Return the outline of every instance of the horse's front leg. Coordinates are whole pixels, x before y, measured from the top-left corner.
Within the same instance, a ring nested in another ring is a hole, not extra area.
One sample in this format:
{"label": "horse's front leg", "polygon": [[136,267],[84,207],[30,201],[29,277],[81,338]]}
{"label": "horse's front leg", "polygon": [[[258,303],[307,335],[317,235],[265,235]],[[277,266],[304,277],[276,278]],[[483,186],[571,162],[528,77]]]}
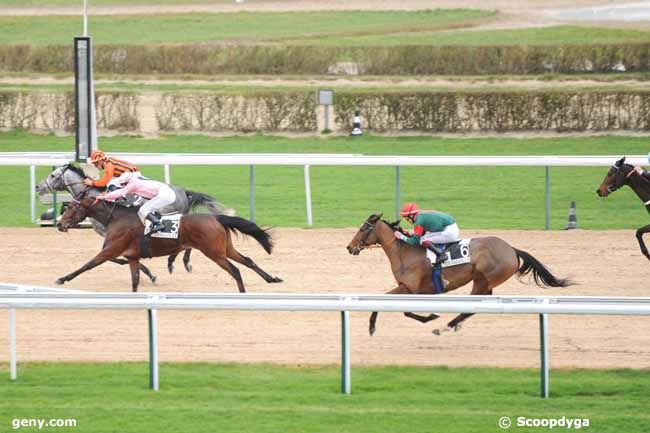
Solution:
{"label": "horse's front leg", "polygon": [[107,261],[120,255],[121,251],[116,252],[114,248],[105,248],[96,256],[80,268],[77,270],[56,280],[56,284],[63,284],[68,281],[72,280],[80,274],[97,266]]}
{"label": "horse's front leg", "polygon": [[636,232],[636,237],[638,241],[641,251],[644,256],[650,260],[650,254],[645,244],[643,239],[643,235],[650,232],[650,225],[647,225],[638,229]]}
{"label": "horse's front leg", "polygon": [[[369,335],[371,336],[375,333],[376,329],[376,324],[378,312],[372,312],[369,321]],[[411,293],[406,286],[400,283],[399,286],[387,292],[386,294],[406,294]]]}

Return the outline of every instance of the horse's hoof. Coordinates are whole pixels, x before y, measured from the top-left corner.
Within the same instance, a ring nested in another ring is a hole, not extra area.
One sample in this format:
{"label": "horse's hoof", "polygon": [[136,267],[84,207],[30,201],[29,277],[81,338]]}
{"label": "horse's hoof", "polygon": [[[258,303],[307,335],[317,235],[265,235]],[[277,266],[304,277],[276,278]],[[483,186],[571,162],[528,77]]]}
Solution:
{"label": "horse's hoof", "polygon": [[369,335],[372,336],[373,336],[376,330],[374,327],[370,327],[369,330]]}
{"label": "horse's hoof", "polygon": [[188,263],[188,264],[185,265],[185,268],[188,273],[191,273],[193,268],[192,269],[192,265]]}
{"label": "horse's hoof", "polygon": [[283,282],[283,279],[282,279],[278,277],[273,277],[271,281],[269,282],[272,283],[279,283]]}
{"label": "horse's hoof", "polygon": [[157,277],[156,276],[152,276],[151,279],[152,284],[156,284],[157,280]]}
{"label": "horse's hoof", "polygon": [[439,336],[446,332],[450,331],[450,329],[449,327],[445,327],[441,329],[435,329],[431,332],[435,335]]}
{"label": "horse's hoof", "polygon": [[55,284],[59,285],[63,285],[65,282],[65,280],[61,278],[60,278],[55,281]]}
{"label": "horse's hoof", "polygon": [[454,332],[457,332],[462,329],[462,326],[459,324],[453,327]]}
{"label": "horse's hoof", "polygon": [[168,266],[168,270],[169,274],[172,274],[173,272],[173,266]]}

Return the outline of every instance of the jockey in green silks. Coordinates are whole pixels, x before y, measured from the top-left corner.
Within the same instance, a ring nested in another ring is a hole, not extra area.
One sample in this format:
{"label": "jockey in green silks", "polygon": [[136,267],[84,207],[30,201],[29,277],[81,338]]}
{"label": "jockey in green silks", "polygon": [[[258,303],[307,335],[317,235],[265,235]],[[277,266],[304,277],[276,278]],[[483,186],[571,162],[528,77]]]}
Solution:
{"label": "jockey in green silks", "polygon": [[400,216],[404,217],[413,224],[413,235],[408,236],[398,231],[393,232],[396,238],[412,245],[421,245],[437,254],[434,266],[438,265],[444,261],[445,256],[442,250],[435,245],[438,244],[444,244],[459,241],[459,229],[454,218],[450,215],[440,212],[423,210],[421,211],[415,203],[406,203],[400,212]]}

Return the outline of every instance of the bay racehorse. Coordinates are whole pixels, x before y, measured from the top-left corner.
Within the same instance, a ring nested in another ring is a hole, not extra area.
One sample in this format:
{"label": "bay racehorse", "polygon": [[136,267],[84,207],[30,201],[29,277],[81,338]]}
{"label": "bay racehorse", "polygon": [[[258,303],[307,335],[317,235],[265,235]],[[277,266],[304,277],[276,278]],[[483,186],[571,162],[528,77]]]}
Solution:
{"label": "bay racehorse", "polygon": [[[646,210],[650,213],[650,180],[641,175],[633,165],[625,163],[625,156],[619,160],[615,162],[606,175],[600,186],[596,191],[599,197],[606,197],[611,193],[626,185],[630,187],[636,194],[645,206]],[[650,255],[643,239],[644,234],[650,232],[650,224],[636,230],[636,237],[643,255],[650,261]]]}
{"label": "bay racehorse", "polygon": [[[36,187],[36,191],[40,195],[57,191],[68,191],[74,198],[87,197],[95,197],[101,193],[101,189],[88,187],[83,182],[87,177],[82,169],[72,164],[65,164],[55,169],[41,182]],[[172,187],[177,194],[177,201],[172,205],[175,210],[184,214],[188,213],[193,207],[204,206],[214,213],[221,213],[223,206],[208,195],[178,188]],[[92,219],[93,230],[104,238],[106,234],[106,227],[96,220]],[[187,249],[183,257],[183,262],[186,270],[190,273],[192,268],[189,262],[191,250]],[[145,265],[140,264],[140,270],[154,282],[156,278]],[[168,257],[168,270],[171,274],[173,270],[173,264],[178,254],[173,254]],[[126,260],[116,258],[109,261],[122,265],[129,264]]]}
{"label": "bay racehorse", "polygon": [[[157,257],[175,254],[189,248],[196,248],[230,274],[236,281],[240,292],[246,292],[239,270],[228,259],[234,260],[253,270],[268,283],[279,283],[281,279],[270,275],[256,265],[253,260],[240,254],[232,244],[231,232],[238,231],[256,239],[269,255],[272,251],[273,245],[271,236],[267,230],[262,229],[252,222],[239,217],[220,214],[193,213],[181,217],[178,232],[178,239],[150,237],[148,248],[150,257]],[[118,256],[126,257],[130,266],[132,281],[132,291],[137,291],[139,280],[139,260],[142,256],[141,252],[143,233],[143,226],[134,208],[127,208],[94,198],[83,198],[79,201],[71,204],[62,216],[57,228],[63,231],[89,217],[97,220],[105,226],[107,230],[103,250],[78,270],[56,280],[57,285],[73,279],[80,274]]]}
{"label": "bay racehorse", "polygon": [[[530,254],[513,247],[499,237],[478,237],[471,240],[469,247],[471,262],[443,269],[444,292],[451,291],[473,281],[471,295],[491,295],[494,288],[515,275],[522,276],[530,274],[539,287],[565,287],[571,284],[568,280],[555,277],[547,268]],[[401,229],[398,222],[389,223],[376,214],[369,216],[346,248],[350,254],[357,255],[364,249],[379,244],[389,259],[393,275],[398,285],[386,294],[434,294],[431,263],[426,256],[426,249],[420,246],[413,246],[395,238],[394,232]],[[449,322],[443,331],[451,329],[457,330],[461,322],[473,314],[462,313]],[[425,316],[406,311],[405,316],[426,323],[439,317],[436,313]],[[369,332],[372,336],[376,329],[377,312],[373,312],[370,317]],[[434,330],[434,334],[439,334],[441,330]]]}

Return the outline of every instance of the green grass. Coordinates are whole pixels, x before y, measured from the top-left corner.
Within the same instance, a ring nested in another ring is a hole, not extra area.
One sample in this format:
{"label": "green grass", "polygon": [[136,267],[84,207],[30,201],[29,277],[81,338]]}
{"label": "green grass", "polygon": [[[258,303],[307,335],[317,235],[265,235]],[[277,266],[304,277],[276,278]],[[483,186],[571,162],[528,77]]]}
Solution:
{"label": "green grass", "polygon": [[[109,152],[284,153],[347,153],[385,155],[508,155],[598,154],[617,155],[648,154],[648,137],[612,137],[528,139],[496,138],[365,137],[291,138],[263,136],[247,136],[218,138],[201,136],[168,136],[157,140],[129,137],[103,137],[100,141],[103,149]],[[423,206],[444,210],[454,215],[462,228],[543,229],[545,220],[544,201],[545,171],[542,167],[401,167],[401,201],[417,201]],[[391,219],[395,211],[395,167],[325,167],[315,166],[310,168],[314,221],[316,227],[356,227],[371,213],[382,212]],[[588,229],[633,229],[648,223],[648,216],[641,203],[629,188],[624,188],[606,199],[598,198],[595,191],[607,171],[606,167],[587,168],[551,167],[551,227],[558,230],[566,226],[570,202],[576,199],[579,226]],[[255,168],[256,221],[264,225],[299,227],[307,225],[302,167],[281,167],[259,166]],[[249,166],[171,166],[172,183],[210,194],[245,217],[249,216]],[[0,201],[3,205],[0,226],[29,226],[29,171],[27,167],[0,167]],[[74,141],[72,137],[40,136],[15,132],[0,134],[0,151],[72,151]],[[163,179],[163,167],[147,166],[142,169],[145,174],[155,178]],[[37,181],[42,180],[51,169],[40,166],[37,170]]]}
{"label": "green grass", "polygon": [[[420,432],[479,433],[502,432],[497,423],[501,416],[512,417],[590,419],[586,432],[650,432],[650,416],[647,411],[647,396],[650,389],[650,372],[626,370],[575,370],[553,371],[551,375],[551,399],[539,399],[539,372],[527,369],[447,368],[443,367],[397,367],[353,368],[352,395],[340,395],[340,370],[336,367],[286,367],[261,364],[244,365],[220,364],[162,364],[161,369],[161,389],[157,392],[148,391],[148,371],[145,363],[82,364],[62,363],[56,364],[30,363],[21,365],[17,383],[10,383],[3,371],[0,381],[0,429],[12,432],[12,420],[24,418],[75,419],[78,427],[63,430],[83,433],[130,432],[210,432],[333,432],[380,433]],[[510,430],[527,432],[540,430],[512,426]],[[36,432],[34,428],[22,428],[23,432]]]}
{"label": "green grass", "polygon": [[[650,42],[650,32],[630,29],[605,28],[564,25],[560,26],[520,29],[461,31],[443,31],[431,32],[425,31],[375,35],[363,35],[352,37],[329,36],[318,39],[317,44],[341,46],[376,46],[399,45],[434,45],[439,46],[458,45],[477,46],[540,45],[585,44],[645,43]],[[297,43],[316,42],[307,39],[291,41]]]}
{"label": "green grass", "polygon": [[[154,15],[92,16],[89,23],[89,30],[95,45],[104,44],[224,42],[242,42],[246,43],[279,41],[309,37],[370,35],[377,34],[438,30],[465,25],[485,17],[494,16],[493,12],[460,9],[456,10],[433,10],[406,12],[400,11],[359,11],[352,13],[347,11],[291,12],[252,13],[248,12],[205,14],[168,14]],[[2,16],[0,20],[0,44],[29,44],[36,45],[59,44],[71,44],[72,38],[82,33],[82,20],[77,16]]]}

